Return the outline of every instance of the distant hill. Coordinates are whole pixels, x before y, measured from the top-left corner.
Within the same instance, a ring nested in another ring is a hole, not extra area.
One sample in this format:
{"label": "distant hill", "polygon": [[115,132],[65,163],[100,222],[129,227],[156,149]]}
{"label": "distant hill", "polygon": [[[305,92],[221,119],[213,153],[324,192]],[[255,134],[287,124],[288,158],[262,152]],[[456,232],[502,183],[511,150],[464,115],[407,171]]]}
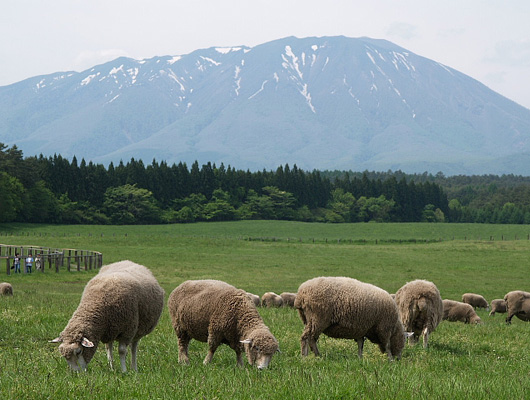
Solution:
{"label": "distant hill", "polygon": [[365,38],[327,37],[301,39],[290,37],[252,47],[214,48],[198,50],[186,55],[157,57],[145,60],[121,58],[82,72],[65,72],[31,78],[8,86],[0,87],[0,142],[17,145],[26,155],[55,154],[102,163],[126,161],[133,157],[148,163],[154,158],[169,162],[192,161],[223,163],[239,169],[273,169],[286,163],[304,169],[402,171],[453,174],[515,173],[530,176],[530,111],[489,89],[479,82],[449,67],[415,54],[388,41]]}

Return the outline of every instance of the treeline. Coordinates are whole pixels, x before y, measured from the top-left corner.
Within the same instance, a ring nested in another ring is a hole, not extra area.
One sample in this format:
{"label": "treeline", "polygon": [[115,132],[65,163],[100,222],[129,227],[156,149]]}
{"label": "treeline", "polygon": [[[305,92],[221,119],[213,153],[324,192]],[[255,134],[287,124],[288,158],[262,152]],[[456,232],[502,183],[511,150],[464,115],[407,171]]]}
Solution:
{"label": "treeline", "polygon": [[364,175],[370,180],[404,179],[408,182],[424,183],[429,182],[440,186],[446,194],[449,200],[449,212],[446,216],[447,220],[453,222],[516,224],[530,224],[530,176],[523,176],[510,174],[500,175],[458,175],[446,177],[441,171],[435,175],[426,173],[420,174],[406,174],[401,171],[393,172],[365,172],[323,171],[322,175],[330,179],[341,179],[345,176],[350,175],[358,178]]}
{"label": "treeline", "polygon": [[428,182],[418,184],[404,179],[371,180],[365,175],[359,178],[347,176],[339,179],[331,179],[322,175],[319,171],[306,172],[294,166],[281,166],[275,171],[246,171],[209,163],[200,166],[197,161],[189,167],[184,163],[170,165],[155,160],[147,166],[140,160],[131,159],[128,163],[111,164],[107,167],[83,160],[79,163],[75,157],[70,161],[58,155],[51,157],[23,157],[21,149],[0,144],[0,222],[20,221],[31,222],[101,224],[144,224],[248,219],[271,219],[328,222],[395,221],[444,221],[449,211],[447,196],[439,185]]}
{"label": "treeline", "polygon": [[508,185],[502,177],[498,182],[480,179],[476,185],[467,181],[464,186],[455,184],[454,179],[438,174],[407,175],[400,171],[381,173],[370,172],[318,171],[307,172],[287,164],[272,171],[246,171],[209,163],[200,166],[197,161],[189,167],[184,163],[170,165],[154,160],[146,166],[141,160],[132,159],[126,163],[103,165],[76,159],[69,160],[58,155],[51,157],[23,157],[22,151],[15,146],[10,148],[0,143],[0,223],[9,221],[85,224],[144,224],[251,219],[270,219],[327,222],[366,222],[370,221],[403,222],[429,221],[515,223],[530,223],[529,186],[524,180]]}

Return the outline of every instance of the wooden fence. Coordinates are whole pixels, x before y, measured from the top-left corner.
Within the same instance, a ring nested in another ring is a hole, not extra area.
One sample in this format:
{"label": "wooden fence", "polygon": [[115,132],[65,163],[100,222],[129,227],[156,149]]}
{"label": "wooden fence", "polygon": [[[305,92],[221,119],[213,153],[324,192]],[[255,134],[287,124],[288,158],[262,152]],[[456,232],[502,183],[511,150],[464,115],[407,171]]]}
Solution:
{"label": "wooden fence", "polygon": [[14,273],[14,269],[11,269],[14,263],[15,254],[18,254],[20,259],[20,269],[21,273],[26,273],[25,264],[25,259],[30,253],[34,259],[38,256],[41,260],[41,267],[38,271],[34,261],[32,270],[36,272],[45,272],[46,269],[50,270],[54,269],[58,273],[64,266],[69,272],[73,269],[78,271],[96,269],[101,268],[103,264],[103,258],[102,253],[88,250],[66,249],[58,249],[46,247],[23,245],[8,245],[0,244],[0,271],[2,263],[5,265],[7,275]]}

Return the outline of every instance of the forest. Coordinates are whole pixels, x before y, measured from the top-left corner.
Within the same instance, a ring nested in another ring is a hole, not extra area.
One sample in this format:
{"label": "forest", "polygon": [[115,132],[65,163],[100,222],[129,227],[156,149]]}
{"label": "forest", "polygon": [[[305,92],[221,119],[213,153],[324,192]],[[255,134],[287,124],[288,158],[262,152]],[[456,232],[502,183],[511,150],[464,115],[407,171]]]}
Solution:
{"label": "forest", "polygon": [[510,175],[458,176],[446,177],[442,174],[406,174],[401,171],[374,172],[334,171],[305,171],[287,164],[280,166],[274,171],[246,171],[227,166],[208,163],[201,165],[196,161],[189,167],[184,163],[168,165],[165,161],[153,160],[149,165],[133,158],[126,163],[104,165],[73,158],[69,160],[59,155],[23,157],[23,150],[0,143],[0,222],[22,222],[76,224],[152,224],[259,219],[338,223],[345,222],[463,222],[526,224],[530,223],[530,178]]}

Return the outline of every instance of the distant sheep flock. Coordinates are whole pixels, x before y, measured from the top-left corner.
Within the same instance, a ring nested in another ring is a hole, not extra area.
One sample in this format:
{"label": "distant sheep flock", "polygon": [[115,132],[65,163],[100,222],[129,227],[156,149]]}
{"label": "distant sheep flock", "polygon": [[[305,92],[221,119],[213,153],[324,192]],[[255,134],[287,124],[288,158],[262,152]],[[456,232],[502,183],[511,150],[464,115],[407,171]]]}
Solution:
{"label": "distant sheep flock", "polygon": [[[412,346],[422,337],[426,349],[430,337],[442,320],[480,325],[482,321],[476,312],[477,308],[489,309],[490,305],[483,296],[473,293],[463,293],[461,301],[443,299],[435,283],[424,280],[414,280],[405,284],[393,295],[376,286],[347,277],[317,277],[303,282],[296,292],[283,292],[279,295],[271,291],[259,296],[218,280],[189,280],[182,283],[170,293],[167,304],[172,326],[178,340],[178,362],[189,364],[188,347],[192,339],[207,343],[208,351],[203,364],[210,363],[218,346],[225,343],[236,352],[236,366],[244,367],[242,352],[246,353],[249,364],[259,369],[267,369],[273,356],[280,350],[278,341],[260,315],[257,307],[288,307],[296,309],[304,326],[300,339],[301,356],[306,357],[311,349],[316,356],[321,355],[316,342],[321,334],[334,338],[354,339],[357,343],[358,357],[362,358],[365,339],[371,340],[391,360],[400,358],[407,339]],[[60,343],[59,350],[72,370],[85,371],[100,342],[105,343],[109,365],[113,369],[113,341],[119,341],[118,349],[122,373],[126,371],[126,354],[131,347],[131,369],[137,371],[137,350],[140,339],[154,330],[163,310],[165,293],[149,269],[130,261],[121,261],[103,267],[86,285],[78,307],[59,336],[50,342]],[[518,290],[507,293],[504,298],[492,300],[490,316],[500,313],[507,313],[506,323],[510,324],[514,316],[523,321],[530,321],[530,293]],[[13,296],[13,288],[11,283],[0,283],[0,296]]]}

